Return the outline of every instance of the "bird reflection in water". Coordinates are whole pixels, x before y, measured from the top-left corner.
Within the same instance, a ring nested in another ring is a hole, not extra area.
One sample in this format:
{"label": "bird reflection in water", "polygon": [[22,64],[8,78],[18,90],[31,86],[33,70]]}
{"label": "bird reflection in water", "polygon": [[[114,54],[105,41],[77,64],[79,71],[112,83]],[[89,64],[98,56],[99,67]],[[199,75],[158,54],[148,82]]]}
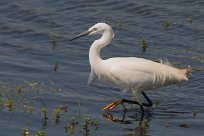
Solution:
{"label": "bird reflection in water", "polygon": [[[146,115],[144,120],[141,120],[141,118],[138,122],[138,124],[135,129],[132,130],[131,128],[131,133],[129,134],[124,135],[127,136],[142,136],[146,135],[148,131],[150,118],[151,116],[151,112],[149,111],[147,115]],[[108,112],[106,112],[103,114],[102,115],[103,117],[109,121],[113,122],[114,123],[129,124],[135,123],[135,120],[137,119],[131,120],[129,120],[125,119],[126,115],[127,115],[127,111],[125,109],[124,111],[121,118],[119,118],[115,117],[112,113]]]}

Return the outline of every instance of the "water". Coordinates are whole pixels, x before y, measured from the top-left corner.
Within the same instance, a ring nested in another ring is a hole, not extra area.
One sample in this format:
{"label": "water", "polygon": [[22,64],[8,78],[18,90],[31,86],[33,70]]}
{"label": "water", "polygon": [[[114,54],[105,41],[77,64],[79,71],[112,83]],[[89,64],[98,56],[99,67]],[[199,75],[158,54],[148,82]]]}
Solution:
{"label": "water", "polygon": [[[91,42],[98,37],[90,37],[82,38],[73,42],[69,42],[69,39],[98,22],[105,22],[111,25],[114,29],[115,37],[110,46],[106,47],[101,53],[103,58],[107,58],[117,56],[134,56],[157,60],[157,59],[166,58],[171,62],[179,67],[185,67],[190,66],[200,69],[204,69],[204,53],[203,48],[204,40],[204,12],[203,8],[204,4],[202,0],[163,1],[157,0],[136,1],[132,0],[126,1],[121,0],[117,1],[111,0],[100,1],[92,0],[83,0],[79,1],[69,0],[21,0],[17,1],[9,0],[11,1],[0,2],[0,65],[0,79],[5,87],[1,90],[1,94],[6,94],[5,88],[11,88],[7,90],[9,93],[16,95],[15,90],[16,86],[26,86],[24,96],[28,102],[23,104],[34,110],[32,114],[24,113],[18,104],[12,112],[5,109],[1,109],[0,136],[15,135],[21,135],[22,129],[27,128],[32,136],[38,131],[44,131],[48,136],[62,135],[69,135],[62,130],[67,121],[73,116],[77,118],[78,122],[82,122],[83,118],[89,117],[93,120],[99,120],[99,129],[90,131],[90,135],[105,135],[109,136],[116,135],[128,136],[135,135],[141,135],[138,125],[138,119],[139,113],[135,110],[131,110],[126,114],[126,119],[130,121],[130,124],[113,123],[100,115],[104,114],[100,109],[113,100],[121,98],[130,98],[132,94],[125,94],[121,92],[116,88],[110,87],[100,83],[95,83],[90,86],[86,85],[90,69],[88,59],[88,52]],[[159,100],[159,106],[155,106],[152,112],[152,116],[145,115],[149,122],[149,126],[146,130],[144,135],[156,136],[157,135],[202,135],[204,123],[204,95],[203,91],[204,75],[202,71],[189,75],[189,81],[181,85],[162,88],[155,92],[148,92],[148,96],[154,101]],[[62,113],[59,124],[55,125],[53,114],[54,108],[67,103],[69,109],[67,113]],[[48,110],[48,116],[47,127],[42,127],[42,119],[40,109],[45,106]],[[143,36],[148,42],[148,47],[146,53],[141,52],[140,40]],[[53,33],[57,35],[55,51],[52,49],[51,36]],[[75,135],[83,135],[81,124],[79,124]],[[114,117],[121,118],[122,114],[121,110],[112,113]],[[165,19],[170,24],[166,31],[162,25]],[[53,71],[55,62],[59,64],[57,71]],[[30,83],[38,83],[37,87],[30,85]],[[192,115],[193,110],[197,112],[196,117]],[[2,99],[11,97],[1,95]],[[192,16],[192,23],[188,20]]]}

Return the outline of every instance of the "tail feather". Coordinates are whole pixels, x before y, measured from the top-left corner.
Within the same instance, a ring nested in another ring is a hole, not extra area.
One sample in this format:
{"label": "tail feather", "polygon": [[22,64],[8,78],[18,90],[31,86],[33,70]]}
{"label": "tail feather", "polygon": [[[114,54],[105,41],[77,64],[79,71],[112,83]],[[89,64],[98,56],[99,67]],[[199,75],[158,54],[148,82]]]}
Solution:
{"label": "tail feather", "polygon": [[190,68],[185,68],[180,70],[181,73],[184,77],[183,76],[184,80],[186,80],[187,82],[188,78],[187,76],[194,71],[194,69],[189,67]]}
{"label": "tail feather", "polygon": [[188,75],[194,71],[195,70],[191,67],[187,68],[185,68],[181,70],[182,73],[187,76]]}

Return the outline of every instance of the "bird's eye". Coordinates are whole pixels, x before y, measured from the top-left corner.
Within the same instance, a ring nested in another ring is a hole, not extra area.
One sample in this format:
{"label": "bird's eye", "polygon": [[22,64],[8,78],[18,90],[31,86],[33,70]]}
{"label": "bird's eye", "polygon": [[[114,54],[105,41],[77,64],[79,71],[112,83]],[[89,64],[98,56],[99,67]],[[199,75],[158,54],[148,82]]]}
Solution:
{"label": "bird's eye", "polygon": [[93,28],[93,31],[97,31],[97,28]]}

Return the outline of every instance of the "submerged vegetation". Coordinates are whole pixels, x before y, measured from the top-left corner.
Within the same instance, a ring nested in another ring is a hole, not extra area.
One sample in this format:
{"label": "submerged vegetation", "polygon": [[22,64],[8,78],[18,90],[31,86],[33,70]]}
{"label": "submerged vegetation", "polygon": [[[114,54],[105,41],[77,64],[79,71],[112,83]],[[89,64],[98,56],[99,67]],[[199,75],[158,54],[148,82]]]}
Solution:
{"label": "submerged vegetation", "polygon": [[193,22],[193,18],[191,16],[188,18],[188,21],[191,25]]}
{"label": "submerged vegetation", "polygon": [[148,46],[148,44],[144,37],[142,37],[140,41],[141,43],[142,52],[145,53]]}
{"label": "submerged vegetation", "polygon": [[[30,116],[35,116],[40,113],[42,118],[41,123],[42,121],[42,127],[38,126],[43,129],[39,131],[37,130],[36,132],[29,130],[29,127],[32,126],[33,122],[31,121],[26,121],[29,123],[25,126],[26,127],[21,129],[21,135],[24,136],[46,136],[46,131],[45,131],[49,125],[54,124],[55,124],[57,130],[58,125],[59,126],[63,126],[65,132],[64,133],[74,134],[75,133],[80,133],[87,136],[90,135],[90,131],[94,126],[93,130],[97,130],[99,128],[99,124],[98,120],[93,120],[87,117],[79,117],[81,116],[80,109],[80,101],[76,101],[76,107],[79,111],[79,115],[74,116],[70,117],[68,108],[68,104],[60,104],[55,107],[54,109],[46,108],[45,104],[42,108],[38,107],[33,107],[34,101],[39,102],[43,100],[42,98],[37,100],[35,96],[34,95],[32,99],[27,98],[27,94],[29,94],[33,95],[37,92],[41,92],[50,91],[54,91],[58,92],[57,89],[50,90],[48,89],[39,84],[41,83],[26,81],[24,82],[26,83],[21,86],[15,87],[9,87],[2,83],[0,87],[1,103],[0,105],[1,111],[8,111],[12,113],[16,112],[20,112],[24,114],[26,117],[26,114],[30,114]],[[65,120],[71,120],[67,122]],[[18,118],[17,116],[13,119]],[[63,120],[60,119],[63,118]],[[37,123],[36,120],[35,123]]]}
{"label": "submerged vegetation", "polygon": [[57,39],[57,35],[55,33],[51,33],[51,37],[52,49],[55,50],[56,49]]}
{"label": "submerged vegetation", "polygon": [[120,28],[122,28],[124,24],[123,22],[124,21],[120,19],[116,21],[117,26]]}
{"label": "submerged vegetation", "polygon": [[164,20],[162,24],[166,31],[168,29],[170,25],[170,23],[168,20]]}
{"label": "submerged vegetation", "polygon": [[[39,95],[42,93],[46,97],[50,92],[54,92],[58,93],[58,92],[63,91],[50,85],[52,87],[46,87],[41,83],[29,81],[24,81],[24,85],[12,86],[8,86],[3,83],[0,83],[0,106],[1,112],[7,112],[11,113],[18,112],[24,113],[22,114],[26,116],[32,117],[40,115],[40,120],[35,120],[39,125],[38,130],[34,130],[30,129],[34,123],[30,119],[25,127],[18,131],[23,136],[46,136],[46,128],[53,125],[57,130],[60,130],[60,126],[64,131],[65,135],[77,135],[79,134],[87,136],[91,135],[91,131],[99,130],[100,126],[98,119],[92,119],[86,116],[84,118],[81,109],[81,102],[78,100],[74,100],[76,104],[76,108],[79,114],[71,115],[69,111],[73,110],[68,104],[62,103],[54,105],[54,108],[46,107],[43,101],[43,96]],[[57,41],[57,34],[51,32],[50,39],[51,46],[53,53],[56,53]],[[148,129],[150,125],[150,120],[144,120],[142,126],[138,128],[142,131],[142,135],[146,135]],[[148,47],[148,42],[143,36],[140,40],[141,49],[144,54]],[[55,59],[57,61],[51,62],[52,67],[51,69],[55,72],[59,70],[59,62]],[[195,60],[202,64],[204,63],[204,57],[197,57],[195,56],[189,59]],[[162,25],[166,31],[170,26],[170,22],[167,20],[163,20]],[[118,28],[123,28],[124,24],[124,20],[117,20],[116,24]],[[197,117],[198,111],[194,110],[189,114],[194,117]],[[183,123],[178,126],[184,128],[189,128],[189,124]],[[155,99],[157,100],[153,103],[158,107],[161,103],[159,99]],[[193,22],[192,17],[188,17],[188,21],[191,25]],[[170,128],[173,124],[166,124],[166,128]],[[19,118],[17,116],[11,119]],[[36,106],[36,103],[41,104]],[[131,105],[132,110],[134,105]],[[130,98],[133,100],[133,97]]]}

